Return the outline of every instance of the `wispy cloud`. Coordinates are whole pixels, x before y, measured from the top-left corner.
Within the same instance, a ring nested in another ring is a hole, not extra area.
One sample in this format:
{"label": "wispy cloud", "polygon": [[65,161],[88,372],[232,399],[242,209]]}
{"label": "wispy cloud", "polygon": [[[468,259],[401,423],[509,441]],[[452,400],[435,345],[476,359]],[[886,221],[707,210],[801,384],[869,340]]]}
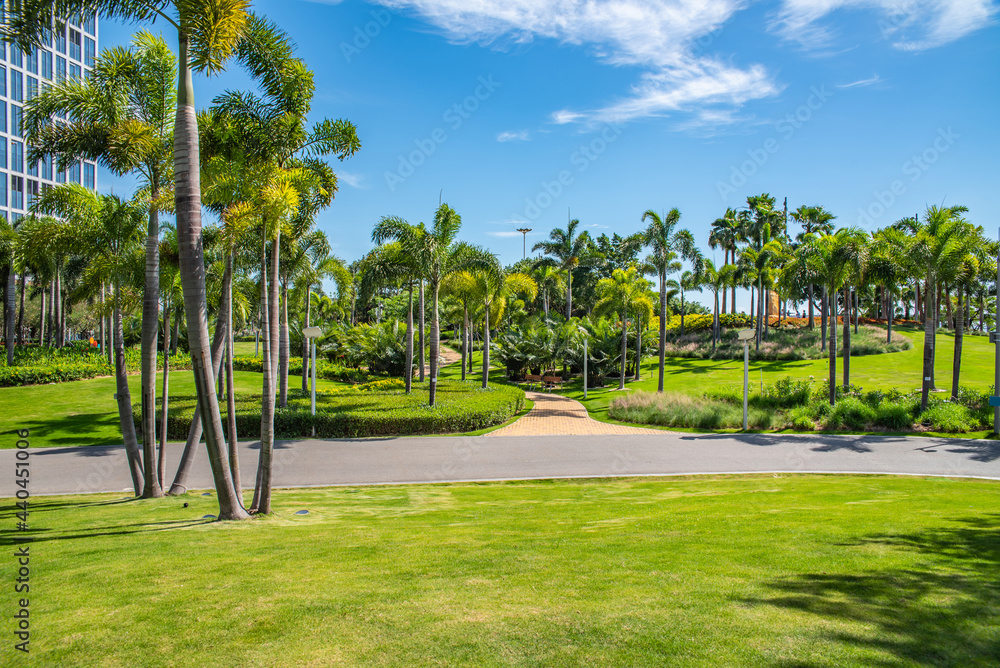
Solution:
{"label": "wispy cloud", "polygon": [[488,231],[485,233],[489,236],[494,237],[504,238],[522,236],[522,233],[515,230],[504,230],[502,231]]}
{"label": "wispy cloud", "polygon": [[785,0],[771,26],[790,41],[795,41],[810,49],[825,48],[837,37],[829,26],[823,25],[822,20],[836,11],[846,9],[868,10],[877,13],[877,30],[897,48],[909,51],[924,50],[951,42],[992,23],[998,9],[994,0]]}
{"label": "wispy cloud", "polygon": [[864,87],[872,85],[882,80],[876,72],[871,78],[859,80],[846,84],[835,85],[838,88],[845,89],[857,87]]}
{"label": "wispy cloud", "polygon": [[497,137],[497,142],[524,141],[529,141],[529,130],[521,130],[519,131],[509,131],[501,132]]}
{"label": "wispy cloud", "polygon": [[551,116],[554,124],[618,122],[682,112],[695,112],[708,106],[735,108],[750,100],[772,96],[780,90],[763,66],[751,64],[744,68],[704,54],[704,48],[695,41],[715,32],[750,0],[383,0],[384,4],[398,9],[410,8],[443,31],[448,38],[461,43],[478,43],[498,48],[530,42],[537,38],[550,39],[572,45],[586,45],[596,57],[611,65],[637,67],[645,71],[624,97],[597,109],[559,109]]}
{"label": "wispy cloud", "polygon": [[364,179],[364,175],[351,173],[344,171],[338,171],[337,174],[338,182],[345,183],[353,188],[362,189],[367,188],[363,183]]}

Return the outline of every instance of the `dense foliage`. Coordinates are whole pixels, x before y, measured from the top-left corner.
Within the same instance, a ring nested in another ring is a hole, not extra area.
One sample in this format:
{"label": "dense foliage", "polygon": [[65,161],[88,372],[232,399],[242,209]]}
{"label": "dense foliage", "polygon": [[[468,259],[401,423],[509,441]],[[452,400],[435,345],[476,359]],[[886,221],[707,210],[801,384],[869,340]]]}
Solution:
{"label": "dense foliage", "polygon": [[[79,343],[61,348],[25,346],[15,348],[15,366],[7,366],[4,359],[0,359],[0,387],[17,386],[63,382],[113,375],[115,371],[114,366],[97,350],[85,344]],[[127,371],[137,371],[139,367],[139,347],[126,348],[125,360]],[[191,356],[183,353],[170,356],[170,366],[174,369],[191,369]],[[158,354],[158,365],[162,368],[163,356],[162,352]]]}

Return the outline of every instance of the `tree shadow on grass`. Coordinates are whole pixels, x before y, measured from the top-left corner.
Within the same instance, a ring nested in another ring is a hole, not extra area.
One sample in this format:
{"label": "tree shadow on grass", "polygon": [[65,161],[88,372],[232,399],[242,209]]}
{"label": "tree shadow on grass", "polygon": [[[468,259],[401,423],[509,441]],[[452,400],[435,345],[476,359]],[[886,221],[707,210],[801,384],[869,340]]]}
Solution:
{"label": "tree shadow on grass", "polygon": [[[55,445],[72,446],[87,446],[112,444],[121,440],[117,412],[111,412],[101,412],[66,415],[50,420],[39,420],[29,421],[18,427],[29,429],[32,434],[45,434],[45,442]],[[102,431],[107,430],[112,432],[115,436],[88,436],[98,429]],[[70,433],[66,436],[52,436],[54,430]]]}
{"label": "tree shadow on grass", "polygon": [[[742,604],[766,605],[814,615],[824,620],[847,623],[831,630],[828,624],[817,625],[816,633],[824,636],[827,641],[880,652],[888,658],[873,665],[966,666],[1000,666],[1000,513],[955,519],[952,526],[929,529],[920,532],[873,535],[843,546],[848,549],[874,548],[878,551],[914,551],[927,558],[909,568],[888,568],[856,573],[808,573],[765,583],[774,596],[742,600]],[[775,664],[788,667],[824,664],[787,661]]]}

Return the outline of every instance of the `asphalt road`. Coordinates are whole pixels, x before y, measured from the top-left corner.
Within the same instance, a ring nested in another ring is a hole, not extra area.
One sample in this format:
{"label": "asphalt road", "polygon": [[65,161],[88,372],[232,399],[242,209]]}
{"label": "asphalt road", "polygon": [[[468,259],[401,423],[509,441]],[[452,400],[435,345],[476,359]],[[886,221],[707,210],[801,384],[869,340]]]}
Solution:
{"label": "asphalt road", "polygon": [[[757,472],[824,472],[871,473],[1000,478],[1000,442],[983,440],[868,436],[741,434],[689,434],[662,432],[645,435],[462,437],[435,437],[279,442],[275,449],[274,484],[281,487],[558,478]],[[131,485],[123,446],[29,449],[31,495],[130,491]],[[0,449],[0,496],[14,496],[16,449]],[[190,489],[213,488],[204,444],[199,449],[188,485]],[[241,474],[246,485],[252,484],[256,471],[258,443],[241,443]],[[168,480],[172,478],[183,444],[167,444]]]}

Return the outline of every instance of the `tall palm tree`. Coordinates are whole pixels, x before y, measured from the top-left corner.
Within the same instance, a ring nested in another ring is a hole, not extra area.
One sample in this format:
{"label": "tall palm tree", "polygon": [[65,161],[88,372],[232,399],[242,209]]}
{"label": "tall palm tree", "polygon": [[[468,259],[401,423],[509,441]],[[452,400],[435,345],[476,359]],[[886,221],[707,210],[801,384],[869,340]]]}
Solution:
{"label": "tall palm tree", "polygon": [[562,272],[555,265],[545,262],[537,263],[531,274],[537,284],[542,296],[544,317],[547,319],[549,315],[549,292],[556,293],[565,288],[566,281],[563,278]]}
{"label": "tall palm tree", "polygon": [[139,449],[132,413],[132,405],[127,376],[122,323],[122,287],[128,287],[142,267],[141,254],[143,235],[143,220],[147,218],[147,203],[141,200],[125,201],[113,195],[99,195],[78,184],[62,184],[42,194],[35,206],[38,211],[59,217],[66,221],[63,225],[72,227],[76,238],[85,244],[88,257],[87,280],[92,284],[111,283],[113,287],[114,312],[116,397],[118,403],[120,423],[136,496],[144,496],[144,471],[155,465],[155,461],[145,466]]}
{"label": "tall palm tree", "polygon": [[837,353],[836,330],[837,298],[838,292],[848,281],[852,272],[862,265],[866,233],[856,228],[842,228],[835,233],[819,236],[812,234],[805,236],[801,252],[805,254],[812,270],[823,281],[829,301],[829,311],[831,319],[829,331],[829,401],[832,406],[836,401],[836,361]]}
{"label": "tall palm tree", "polygon": [[532,248],[533,252],[539,250],[549,256],[548,261],[566,275],[566,319],[572,318],[572,294],[573,270],[580,266],[585,266],[593,262],[586,252],[591,242],[589,233],[585,231],[577,234],[576,230],[579,225],[579,220],[571,219],[565,229],[557,228],[551,230],[549,240],[545,240],[535,243]]}
{"label": "tall palm tree", "polygon": [[688,230],[677,229],[681,214],[677,208],[673,208],[666,214],[662,216],[650,208],[644,213],[641,221],[648,224],[643,234],[646,245],[650,246],[652,253],[648,261],[655,269],[658,275],[660,300],[659,309],[659,364],[658,391],[662,393],[664,388],[667,299],[666,295],[668,274],[679,269],[677,257],[692,260],[699,256],[693,237]]}
{"label": "tall palm tree", "polygon": [[408,292],[407,315],[405,376],[405,393],[410,394],[412,390],[414,349],[414,287],[419,275],[418,258],[413,254],[407,253],[399,242],[384,243],[374,249],[364,258],[360,293],[365,300],[379,287],[404,283]]}
{"label": "tall palm tree", "polygon": [[476,276],[471,271],[462,271],[453,273],[446,278],[442,285],[442,294],[454,298],[461,304],[463,321],[461,350],[461,380],[466,380],[467,372],[472,369],[467,369],[467,365],[471,366],[471,351],[470,309],[475,307],[479,298],[478,282]]}
{"label": "tall palm tree", "polygon": [[433,227],[428,228],[422,223],[413,226],[399,217],[384,217],[375,226],[372,236],[374,242],[398,241],[405,252],[411,253],[417,262],[420,274],[427,282],[431,294],[432,308],[429,364],[430,368],[429,405],[435,406],[440,339],[439,302],[441,284],[448,275],[467,269],[488,269],[491,263],[490,254],[479,248],[455,240],[461,226],[461,217],[444,202],[436,210]]}
{"label": "tall palm tree", "polygon": [[702,285],[707,287],[713,292],[713,322],[712,339],[713,353],[720,336],[720,293],[724,296],[727,288],[732,284],[734,275],[737,269],[735,265],[729,264],[716,268],[713,262],[706,258],[703,262],[703,276]]}
{"label": "tall palm tree", "polygon": [[650,283],[640,275],[637,268],[631,267],[625,270],[616,268],[610,278],[600,279],[597,289],[599,298],[593,309],[594,314],[618,314],[621,320],[622,330],[620,378],[619,390],[625,390],[627,354],[627,330],[628,318],[630,314],[637,314],[636,328],[643,317],[651,318],[655,309],[649,295]]}
{"label": "tall palm tree", "polygon": [[[823,235],[831,233],[833,229],[832,221],[836,217],[821,206],[806,206],[802,205],[790,214],[792,218],[802,226],[802,230],[797,236],[797,241],[802,242],[806,235],[811,234]],[[811,281],[807,284],[808,314],[808,329],[814,329],[814,286]]]}
{"label": "tall palm tree", "polygon": [[[161,37],[142,31],[133,36],[131,48],[116,47],[103,52],[95,61],[94,68],[86,79],[66,79],[58,82],[26,105],[25,128],[30,148],[28,158],[31,163],[50,153],[58,157],[60,170],[69,163],[83,158],[97,161],[116,175],[136,174],[149,195],[142,325],[141,354],[141,419],[145,467],[144,488],[147,497],[159,497],[163,495],[155,469],[156,423],[155,407],[159,292],[159,214],[164,205],[160,195],[171,188],[172,172],[173,127],[176,105],[176,58]],[[51,123],[53,115],[71,118],[71,123]]]}
{"label": "tall palm tree", "polygon": [[[723,217],[716,219],[711,225],[711,231],[709,237],[709,247],[713,249],[720,247],[724,249],[724,257],[723,266],[730,264],[736,265],[737,246],[740,240],[740,225],[736,211],[728,207]],[[735,297],[736,284],[732,284],[731,289],[732,314],[736,312]],[[722,313],[726,313],[726,293],[722,292]]]}
{"label": "tall palm tree", "polygon": [[484,313],[483,336],[482,387],[488,388],[490,356],[490,326],[491,320],[496,323],[500,322],[506,306],[506,296],[520,294],[532,299],[537,295],[537,285],[531,277],[523,273],[515,272],[507,273],[493,254],[487,254],[487,265],[471,273],[475,280],[477,294],[482,304]]}

